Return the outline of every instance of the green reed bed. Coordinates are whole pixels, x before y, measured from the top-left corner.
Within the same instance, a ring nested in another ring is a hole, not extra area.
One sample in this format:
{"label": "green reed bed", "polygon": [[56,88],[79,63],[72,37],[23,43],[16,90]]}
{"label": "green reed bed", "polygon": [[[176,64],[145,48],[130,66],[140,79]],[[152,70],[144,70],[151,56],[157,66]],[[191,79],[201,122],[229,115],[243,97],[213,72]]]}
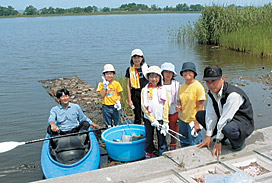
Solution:
{"label": "green reed bed", "polygon": [[[227,6],[229,7],[216,6],[216,5],[204,8],[201,13],[201,16],[197,22],[183,26],[173,34],[177,37],[175,39],[179,42],[182,40],[192,42],[196,41],[201,44],[206,44],[219,45],[221,36],[225,36],[230,33],[235,34],[243,30],[246,35],[250,35],[250,29],[246,29],[246,27],[257,26],[264,27],[259,29],[262,30],[267,29],[268,25],[272,25],[272,5],[269,4],[262,7],[252,7],[254,6],[245,7]],[[261,42],[262,39],[258,40],[257,38],[256,42],[250,42],[255,45],[249,46],[249,48],[254,47],[257,42]],[[266,48],[266,46],[272,46],[269,44],[265,44],[264,50],[268,49],[272,50],[272,47]],[[229,36],[229,42],[234,41]],[[238,34],[235,38],[235,41],[238,36]]]}
{"label": "green reed bed", "polygon": [[242,27],[247,27],[259,24],[260,25],[272,24],[272,5],[265,5],[267,6],[256,8],[258,7],[237,7],[233,6],[229,7],[223,7],[215,6],[204,8],[202,15],[198,22],[195,23],[195,34],[197,38],[200,43],[211,44],[219,44],[220,36],[224,34],[233,32],[237,30]]}
{"label": "green reed bed", "polygon": [[241,28],[237,31],[226,34],[223,34],[220,38],[220,45],[227,48],[249,53],[254,55],[265,56],[272,56],[272,24],[269,24],[265,25],[258,25],[249,27],[245,27]]}

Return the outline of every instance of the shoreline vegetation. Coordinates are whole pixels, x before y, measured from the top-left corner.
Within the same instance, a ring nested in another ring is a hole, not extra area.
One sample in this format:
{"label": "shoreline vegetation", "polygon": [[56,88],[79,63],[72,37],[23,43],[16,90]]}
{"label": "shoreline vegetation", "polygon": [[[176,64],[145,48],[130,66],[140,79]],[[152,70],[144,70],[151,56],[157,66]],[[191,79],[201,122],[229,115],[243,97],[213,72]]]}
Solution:
{"label": "shoreline vegetation", "polygon": [[202,10],[201,15],[198,21],[193,23],[189,23],[186,25],[181,27],[173,33],[172,37],[178,42],[185,42],[194,43],[196,42],[200,44],[212,45],[215,47],[221,47],[246,53],[262,57],[272,57],[272,18],[272,4],[268,4],[261,7],[255,7],[251,6],[245,7],[230,6],[224,7],[214,5],[210,7],[206,7]]}
{"label": "shoreline vegetation", "polygon": [[20,12],[11,6],[5,7],[0,6],[0,18],[24,17],[26,17],[61,16],[94,15],[120,14],[147,14],[170,13],[200,13],[204,7],[200,4],[190,5],[190,6],[185,3],[183,4],[178,4],[174,7],[167,6],[163,8],[161,8],[154,4],[149,7],[143,4],[130,3],[128,4],[124,4],[117,8],[112,8],[106,7],[99,9],[95,6],[90,6],[83,8],[79,7],[75,7],[66,9],[60,8],[46,7],[38,10],[37,8],[31,5],[27,6],[24,10]]}
{"label": "shoreline vegetation", "polygon": [[103,12],[85,13],[74,13],[56,14],[48,14],[30,15],[26,15],[22,14],[5,16],[0,16],[0,19],[9,18],[26,18],[43,17],[52,17],[71,16],[86,16],[105,15],[124,15],[143,14],[182,14],[191,13],[189,14],[196,13],[201,13],[201,11],[175,11],[177,12],[171,11],[116,11],[112,12]]}

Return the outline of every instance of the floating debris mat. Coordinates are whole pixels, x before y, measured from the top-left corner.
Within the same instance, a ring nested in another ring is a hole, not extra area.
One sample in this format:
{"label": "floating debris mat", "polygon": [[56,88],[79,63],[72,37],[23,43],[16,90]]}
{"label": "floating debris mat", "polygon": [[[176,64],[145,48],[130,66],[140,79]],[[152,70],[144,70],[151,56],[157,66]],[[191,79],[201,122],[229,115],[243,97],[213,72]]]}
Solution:
{"label": "floating debris mat", "polygon": [[70,93],[70,98],[71,102],[80,105],[84,113],[90,117],[93,121],[97,123],[98,121],[102,122],[103,121],[101,104],[101,100],[99,95],[96,91],[96,88],[87,84],[76,76],[74,76],[70,78],[61,78],[45,80],[41,80],[39,81],[51,97],[52,96],[58,103],[58,101],[55,95],[57,91],[58,90],[64,88],[68,89]]}
{"label": "floating debris mat", "polygon": [[[272,70],[271,73],[268,74],[257,78],[245,77],[240,77],[239,80],[248,80],[257,82],[261,82],[260,81],[264,83],[265,85],[272,86]],[[240,84],[240,85],[244,85],[242,84]],[[239,82],[238,84],[239,86]]]}
{"label": "floating debris mat", "polygon": [[262,77],[262,81],[267,85],[268,85],[272,86],[272,70],[271,73],[266,75]]}

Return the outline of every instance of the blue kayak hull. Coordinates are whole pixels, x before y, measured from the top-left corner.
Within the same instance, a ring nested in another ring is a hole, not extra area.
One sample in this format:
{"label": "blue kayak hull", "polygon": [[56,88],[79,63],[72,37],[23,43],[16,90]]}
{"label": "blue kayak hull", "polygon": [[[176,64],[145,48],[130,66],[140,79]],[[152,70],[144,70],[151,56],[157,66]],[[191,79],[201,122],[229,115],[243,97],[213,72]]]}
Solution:
{"label": "blue kayak hull", "polygon": [[[98,142],[94,133],[90,131],[89,136],[89,137],[91,144],[90,148],[87,154],[81,159],[75,163],[69,165],[60,163],[53,159],[50,153],[50,141],[48,140],[44,141],[42,149],[41,158],[41,164],[44,177],[48,179],[50,178],[54,178],[73,174],[85,172],[98,169],[99,168],[100,160],[100,150]],[[46,138],[51,137],[47,133]]]}

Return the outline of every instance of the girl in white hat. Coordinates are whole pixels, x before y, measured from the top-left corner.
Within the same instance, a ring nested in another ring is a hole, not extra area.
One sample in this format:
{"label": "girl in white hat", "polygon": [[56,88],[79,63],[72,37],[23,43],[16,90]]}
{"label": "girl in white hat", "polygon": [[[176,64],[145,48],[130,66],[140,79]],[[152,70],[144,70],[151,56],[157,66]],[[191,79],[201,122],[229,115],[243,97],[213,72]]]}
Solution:
{"label": "girl in white hat", "polygon": [[163,152],[168,150],[166,138],[166,134],[168,133],[169,128],[168,123],[168,119],[169,107],[168,100],[165,88],[162,85],[163,79],[161,74],[161,70],[157,65],[149,67],[145,76],[149,80],[149,84],[148,84],[142,89],[141,96],[141,106],[144,113],[144,121],[146,137],[145,152],[146,150],[146,158],[153,158],[153,153],[156,149],[153,142],[154,138],[154,128],[157,132],[158,146],[159,154],[161,156]]}
{"label": "girl in white hat", "polygon": [[134,110],[134,124],[141,124],[142,122],[141,98],[141,96],[140,98],[142,88],[148,83],[148,81],[144,76],[146,73],[148,67],[146,63],[145,62],[144,56],[142,50],[138,49],[134,49],[131,53],[130,67],[127,68],[125,76],[126,78],[126,82],[128,97],[128,104],[130,108]]}
{"label": "girl in white hat", "polygon": [[[179,132],[178,113],[176,110],[178,96],[178,92],[180,84],[173,78],[177,75],[175,71],[175,67],[172,63],[166,62],[161,65],[163,80],[164,81],[163,85],[166,89],[167,93],[169,96],[169,108],[170,106],[169,115],[169,125],[170,129],[175,130],[173,131]],[[171,139],[169,147],[170,150],[175,150],[177,147],[177,140],[171,136]],[[173,133],[171,134],[176,136],[176,134]]]}

